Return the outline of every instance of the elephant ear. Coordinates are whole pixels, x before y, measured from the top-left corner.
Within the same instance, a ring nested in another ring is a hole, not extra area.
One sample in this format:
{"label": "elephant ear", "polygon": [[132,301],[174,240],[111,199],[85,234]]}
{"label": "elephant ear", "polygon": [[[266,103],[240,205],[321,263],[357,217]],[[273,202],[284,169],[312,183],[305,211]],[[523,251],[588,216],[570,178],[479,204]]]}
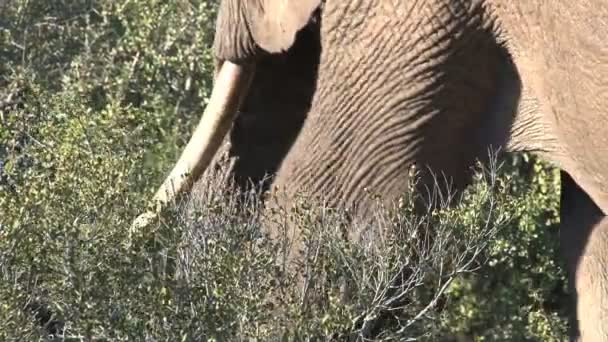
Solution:
{"label": "elephant ear", "polygon": [[276,53],[284,51],[290,48],[294,41],[298,31],[308,23],[314,11],[319,7],[321,0],[259,0],[259,6],[252,7],[252,35],[257,45],[264,50],[271,53]]}

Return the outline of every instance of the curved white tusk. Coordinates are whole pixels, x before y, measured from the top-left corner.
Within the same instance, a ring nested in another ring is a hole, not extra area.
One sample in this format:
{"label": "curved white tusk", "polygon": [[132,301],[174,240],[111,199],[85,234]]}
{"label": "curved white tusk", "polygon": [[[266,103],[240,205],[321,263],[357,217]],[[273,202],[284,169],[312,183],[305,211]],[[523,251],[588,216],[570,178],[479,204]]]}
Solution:
{"label": "curved white tusk", "polygon": [[208,166],[216,153],[229,130],[239,109],[241,102],[247,93],[253,77],[255,64],[239,65],[225,60],[222,65],[217,75],[209,102],[196,129],[170,174],[157,191],[153,199],[156,205],[154,211],[149,211],[139,216],[132,224],[132,228],[140,228],[147,225],[178,196],[189,191]]}

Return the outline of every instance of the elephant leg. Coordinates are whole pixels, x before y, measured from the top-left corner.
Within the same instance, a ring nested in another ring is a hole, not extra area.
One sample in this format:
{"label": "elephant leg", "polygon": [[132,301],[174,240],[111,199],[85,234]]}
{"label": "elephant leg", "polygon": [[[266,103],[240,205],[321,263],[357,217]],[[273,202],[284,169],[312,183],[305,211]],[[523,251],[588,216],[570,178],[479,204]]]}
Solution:
{"label": "elephant leg", "polygon": [[569,284],[574,297],[576,309],[576,320],[573,320],[571,337],[576,341],[608,341],[608,219],[585,192],[574,181],[566,172],[562,171],[561,178],[562,183],[561,198],[561,238],[560,245],[561,253],[565,260],[569,277]]}

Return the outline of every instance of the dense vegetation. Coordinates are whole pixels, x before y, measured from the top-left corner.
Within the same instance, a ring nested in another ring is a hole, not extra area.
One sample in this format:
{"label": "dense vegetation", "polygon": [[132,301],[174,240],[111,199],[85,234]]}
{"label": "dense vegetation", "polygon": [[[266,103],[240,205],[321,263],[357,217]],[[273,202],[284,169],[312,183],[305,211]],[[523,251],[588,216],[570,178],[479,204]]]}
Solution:
{"label": "dense vegetation", "polygon": [[[0,322],[0,340],[39,340],[50,334],[72,339],[137,340],[232,340],[251,337],[261,340],[317,338],[370,332],[381,325],[381,338],[436,340],[441,336],[475,337],[477,341],[562,341],[566,328],[565,280],[556,251],[557,241],[559,173],[529,155],[510,156],[490,170],[481,170],[474,185],[453,208],[443,207],[423,218],[411,214],[411,198],[405,197],[399,210],[379,213],[372,228],[383,232],[373,245],[347,243],[336,237],[341,215],[326,210],[320,220],[303,205],[295,214],[310,240],[306,264],[308,296],[299,295],[290,276],[276,269],[279,244],[266,239],[260,230],[259,203],[249,200],[246,212],[239,210],[231,196],[208,176],[207,195],[178,209],[174,218],[147,231],[130,232],[128,228],[178,156],[204,107],[211,85],[212,68],[210,46],[213,35],[215,1],[195,0],[8,0],[0,3]],[[355,284],[356,295],[344,295],[344,283]],[[269,302],[268,293],[282,300]],[[388,287],[399,277],[397,289]]]}

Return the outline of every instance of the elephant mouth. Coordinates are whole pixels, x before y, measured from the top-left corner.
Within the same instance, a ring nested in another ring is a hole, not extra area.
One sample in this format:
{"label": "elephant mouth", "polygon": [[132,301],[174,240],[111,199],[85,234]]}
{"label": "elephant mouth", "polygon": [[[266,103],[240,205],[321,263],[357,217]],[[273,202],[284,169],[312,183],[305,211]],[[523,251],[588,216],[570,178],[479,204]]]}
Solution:
{"label": "elephant mouth", "polygon": [[251,62],[239,64],[228,61],[222,61],[219,67],[215,79],[214,85],[209,102],[196,128],[177,162],[154,196],[152,209],[138,217],[133,223],[132,228],[140,228],[149,224],[154,217],[163,210],[179,196],[190,191],[194,184],[207,168],[220,147],[222,141],[228,132],[237,115],[242,115],[239,111],[242,102],[249,90],[255,71],[255,64]]}

